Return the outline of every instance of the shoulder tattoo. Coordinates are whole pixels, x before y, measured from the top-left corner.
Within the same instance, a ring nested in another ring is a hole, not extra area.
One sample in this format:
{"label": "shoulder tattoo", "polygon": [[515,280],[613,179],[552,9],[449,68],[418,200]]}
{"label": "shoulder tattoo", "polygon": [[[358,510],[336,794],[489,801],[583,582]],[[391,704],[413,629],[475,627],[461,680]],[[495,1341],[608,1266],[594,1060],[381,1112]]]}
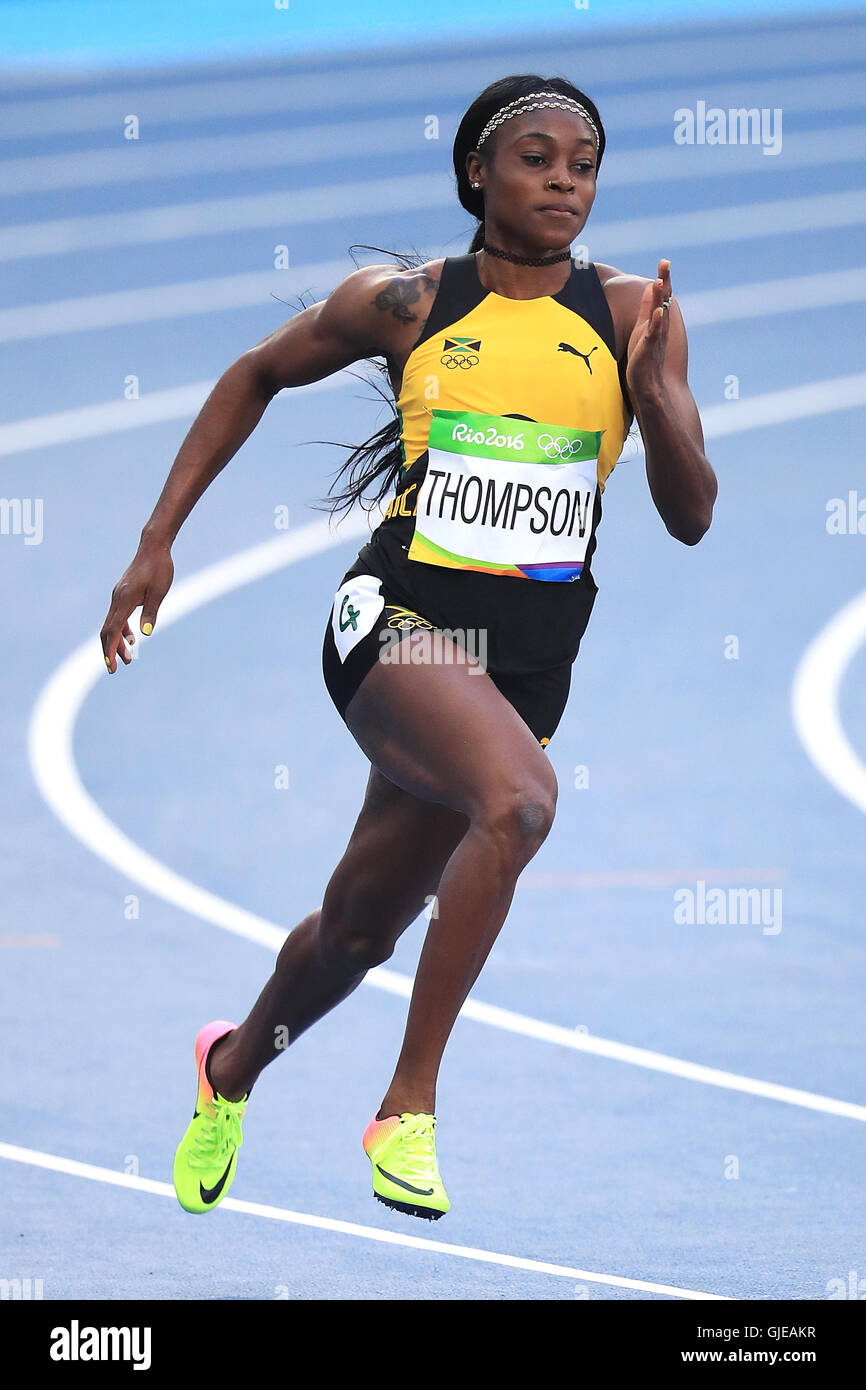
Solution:
{"label": "shoulder tattoo", "polygon": [[418,316],[410,306],[420,298],[422,290],[428,292],[435,292],[439,286],[439,280],[433,276],[426,273],[421,273],[410,278],[396,277],[389,281],[385,287],[376,294],[373,303],[376,308],[383,311],[391,311],[394,317],[402,323],[411,323],[417,321]]}

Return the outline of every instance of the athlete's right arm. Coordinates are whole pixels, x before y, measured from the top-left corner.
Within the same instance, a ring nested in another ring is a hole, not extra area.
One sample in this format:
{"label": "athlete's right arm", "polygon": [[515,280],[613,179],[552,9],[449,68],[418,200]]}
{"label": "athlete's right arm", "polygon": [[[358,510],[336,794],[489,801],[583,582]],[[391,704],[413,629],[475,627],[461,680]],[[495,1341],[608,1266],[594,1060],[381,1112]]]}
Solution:
{"label": "athlete's right arm", "polygon": [[175,573],[170,549],[180,528],[197,501],[254,430],[273,396],[284,387],[305,385],[324,378],[362,358],[389,353],[395,316],[382,313],[376,299],[394,276],[394,266],[370,266],[352,273],[323,301],[305,309],[245,353],[222,374],[183,441],[152,514],[142,531],[138,551],[112,592],[111,603],[100,636],[108,671],[115,672],[118,657],[127,665],[132,659],[127,645],[136,641],[129,624],[130,615],[141,605],[140,630],[148,636]]}

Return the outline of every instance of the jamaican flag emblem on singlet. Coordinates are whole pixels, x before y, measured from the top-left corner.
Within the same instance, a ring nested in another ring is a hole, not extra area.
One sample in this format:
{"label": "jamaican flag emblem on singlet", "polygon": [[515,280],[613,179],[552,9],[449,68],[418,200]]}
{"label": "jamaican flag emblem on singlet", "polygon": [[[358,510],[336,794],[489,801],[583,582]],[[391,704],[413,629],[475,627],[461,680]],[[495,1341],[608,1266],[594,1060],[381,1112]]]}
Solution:
{"label": "jamaican flag emblem on singlet", "polygon": [[446,368],[468,370],[479,362],[479,355],[482,344],[480,339],[460,337],[453,338],[445,338],[443,346],[443,353],[440,360]]}

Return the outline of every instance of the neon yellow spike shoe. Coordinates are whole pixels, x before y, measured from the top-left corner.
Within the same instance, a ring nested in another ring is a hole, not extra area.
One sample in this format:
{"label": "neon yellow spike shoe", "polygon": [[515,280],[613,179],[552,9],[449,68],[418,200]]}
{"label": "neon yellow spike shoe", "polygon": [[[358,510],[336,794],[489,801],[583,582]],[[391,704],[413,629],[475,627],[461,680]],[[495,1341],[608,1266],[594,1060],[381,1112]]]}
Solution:
{"label": "neon yellow spike shoe", "polygon": [[174,1186],[181,1207],[198,1215],[216,1207],[231,1187],[235,1175],[237,1150],[242,1143],[241,1122],[248,1098],[231,1103],[214,1091],[207,1073],[208,1055],[214,1044],[237,1026],[224,1020],[215,1020],[200,1030],[195,1043],[195,1054],[198,1077],[198,1088],[194,1115],[175,1153],[173,1173]]}
{"label": "neon yellow spike shoe", "polygon": [[430,1114],[406,1114],[371,1120],[362,1138],[362,1144],[372,1164],[374,1196],[382,1203],[394,1209],[428,1220],[437,1220],[449,1210],[450,1204],[438,1171],[435,1146],[436,1117]]}

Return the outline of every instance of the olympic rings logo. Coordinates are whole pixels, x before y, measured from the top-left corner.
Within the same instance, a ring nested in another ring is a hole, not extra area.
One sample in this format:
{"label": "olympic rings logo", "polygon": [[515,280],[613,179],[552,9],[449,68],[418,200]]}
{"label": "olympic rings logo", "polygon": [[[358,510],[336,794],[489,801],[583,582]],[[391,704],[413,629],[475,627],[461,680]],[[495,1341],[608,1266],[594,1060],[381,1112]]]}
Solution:
{"label": "olympic rings logo", "polygon": [[583,440],[571,440],[563,436],[555,438],[547,433],[538,437],[538,445],[548,458],[556,458],[567,460],[575,456],[583,446]]}
{"label": "olympic rings logo", "polygon": [[[433,625],[427,620],[405,608],[396,608],[394,613],[387,621],[387,627],[405,630],[411,630],[415,628],[422,628],[432,629]],[[388,604],[389,608],[394,606]]]}
{"label": "olympic rings logo", "polygon": [[478,354],[473,353],[459,354],[448,353],[440,358],[442,365],[449,369],[459,368],[465,370],[469,369],[478,363],[480,359]]}

